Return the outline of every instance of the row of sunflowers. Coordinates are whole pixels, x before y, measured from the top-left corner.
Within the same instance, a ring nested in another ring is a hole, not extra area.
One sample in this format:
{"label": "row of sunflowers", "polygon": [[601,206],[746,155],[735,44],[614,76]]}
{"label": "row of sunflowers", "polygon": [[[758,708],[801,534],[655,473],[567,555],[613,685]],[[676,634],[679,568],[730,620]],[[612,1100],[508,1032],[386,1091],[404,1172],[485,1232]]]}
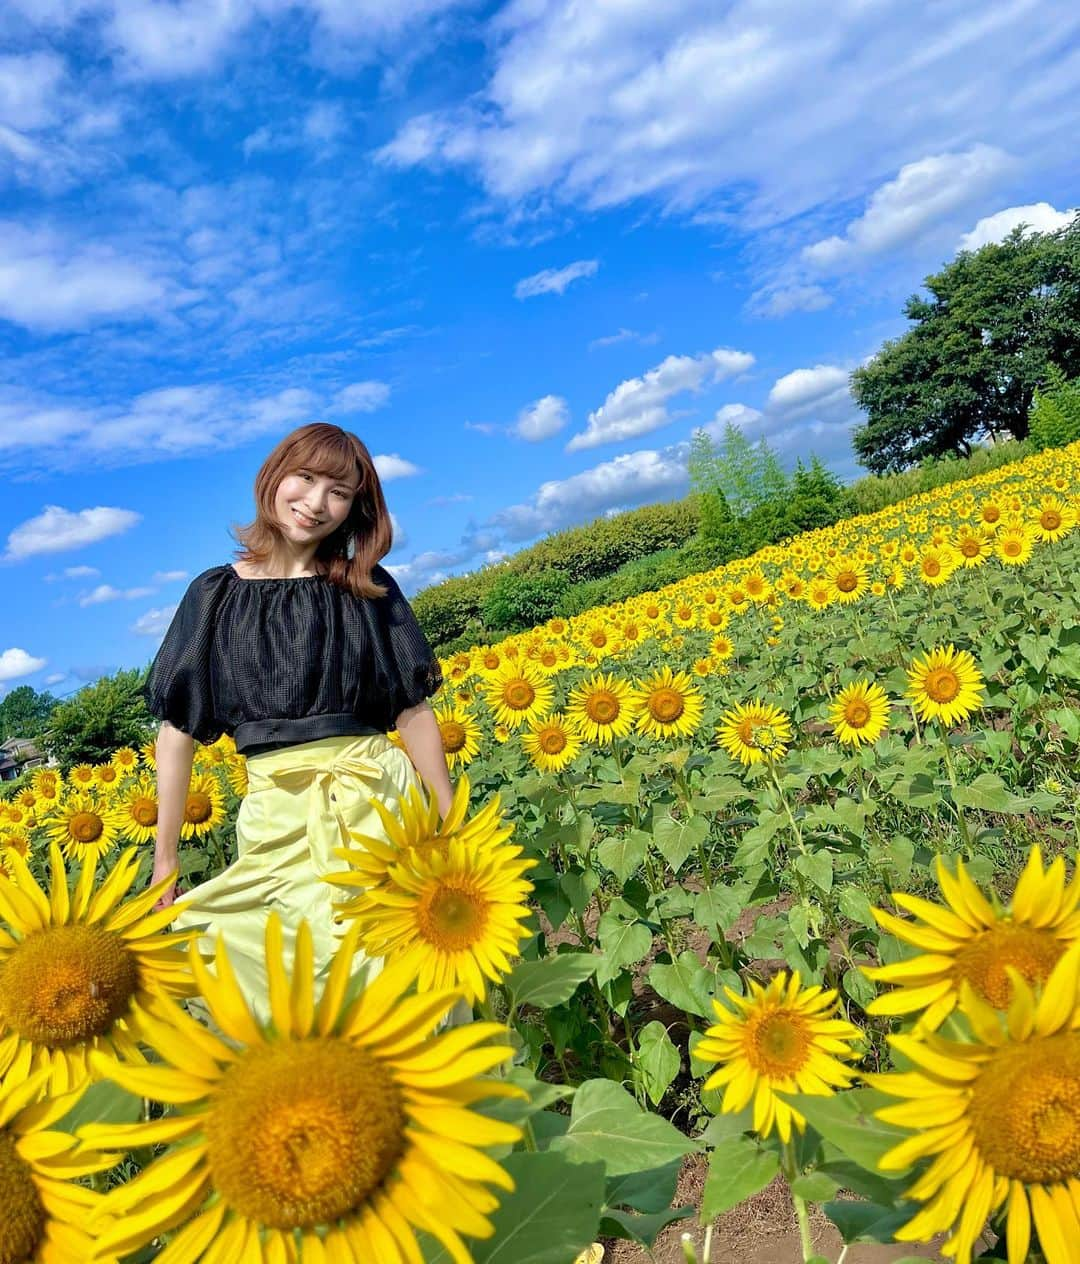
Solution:
{"label": "row of sunflowers", "polygon": [[[241,996],[222,947],[206,962],[136,888],[156,819],[152,746],[61,775],[45,768],[0,814],[0,1149],[0,1264],[45,1261],[571,1261],[599,1237],[640,1243],[685,1232],[687,1259],[710,1260],[715,1219],[780,1175],[793,1191],[805,1259],[818,1258],[805,1205],[820,1203],[846,1243],[948,1237],[955,1258],[1080,1260],[1080,1107],[1073,1064],[1080,1027],[1080,881],[1065,866],[1075,847],[1080,627],[1074,573],[1078,449],[1041,456],[790,543],[668,589],[448,658],[437,715],[458,788],[446,819],[418,798],[384,820],[391,843],[357,837],[335,875],[349,929],[329,979],[316,986],[304,929],[267,925],[268,996]],[[227,863],[245,764],[226,738],[199,750],[186,810],[184,872],[194,880]],[[700,1207],[671,1206],[680,1163],[699,1154],[708,1166]],[[476,1022],[445,1025],[459,997],[473,1006]],[[353,969],[357,953],[387,959],[383,973]]]}

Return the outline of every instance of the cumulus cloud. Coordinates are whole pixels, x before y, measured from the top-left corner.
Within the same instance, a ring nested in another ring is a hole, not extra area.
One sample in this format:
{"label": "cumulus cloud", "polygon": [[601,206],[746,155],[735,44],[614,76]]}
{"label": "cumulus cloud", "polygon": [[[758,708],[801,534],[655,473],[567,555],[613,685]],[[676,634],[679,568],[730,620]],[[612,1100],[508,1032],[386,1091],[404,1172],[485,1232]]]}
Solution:
{"label": "cumulus cloud", "polygon": [[574,436],[567,445],[567,451],[576,451],[637,436],[668,424],[672,419],[667,408],[668,401],[675,395],[689,391],[698,391],[707,385],[748,370],[755,362],[752,354],[725,348],[717,348],[714,352],[690,356],[668,356],[662,363],[641,376],[625,380],[612,391],[601,406],[589,415],[586,430]]}
{"label": "cumulus cloud", "polygon": [[175,604],[160,608],[152,608],[139,617],[131,626],[130,630],[137,635],[151,637],[162,637],[167,630],[178,607]]}
{"label": "cumulus cloud", "polygon": [[811,411],[831,408],[837,401],[849,399],[849,371],[834,365],[818,365],[811,368],[797,369],[779,378],[770,390],[767,400],[766,408],[770,413],[792,419]]}
{"label": "cumulus cloud", "polygon": [[338,392],[334,402],[334,411],[342,413],[367,413],[372,412],[385,405],[390,396],[391,389],[388,384],[375,380],[367,380],[348,385]]}
{"label": "cumulus cloud", "polygon": [[400,478],[415,476],[422,472],[420,467],[397,454],[379,454],[372,458],[381,481],[389,481]]}
{"label": "cumulus cloud", "polygon": [[47,675],[44,679],[45,686],[53,686],[65,680],[68,674],[64,672],[57,672]]}
{"label": "cumulus cloud", "polygon": [[91,592],[82,595],[79,599],[79,606],[84,607],[100,604],[117,600],[125,600],[141,598],[149,595],[155,591],[153,587],[135,587],[125,590],[121,590],[107,584],[97,585]]}
{"label": "cumulus cloud", "polygon": [[1068,225],[1080,212],[1080,208],[1075,207],[1065,211],[1058,211],[1048,203],[1044,201],[1032,204],[1007,208],[978,220],[973,229],[962,236],[957,249],[973,251],[987,244],[1000,242],[1015,228],[1024,223],[1029,230],[1042,233],[1055,231]]}
{"label": "cumulus cloud", "polygon": [[178,582],[188,578],[188,572],[183,570],[156,571],[152,578],[154,583],[159,584],[163,583]]}
{"label": "cumulus cloud", "polygon": [[16,679],[29,675],[46,666],[48,659],[33,656],[21,648],[13,647],[0,652],[0,682]]}
{"label": "cumulus cloud", "polygon": [[1002,181],[1015,164],[1003,150],[979,143],[967,151],[929,156],[903,166],[896,178],[880,186],[869,199],[865,212],[847,225],[843,235],[833,235],[803,248],[803,259],[826,271],[875,255],[886,253],[917,238],[921,233],[979,199]]}
{"label": "cumulus cloud", "polygon": [[133,511],[111,507],[97,507],[73,512],[58,506],[50,505],[39,515],[20,524],[8,536],[5,560],[18,561],[32,556],[83,547],[131,529],[141,521],[141,515]]}
{"label": "cumulus cloud", "polygon": [[538,442],[550,437],[565,427],[569,419],[569,412],[567,401],[562,397],[549,394],[539,399],[521,411],[513,428],[513,432],[517,437],[529,442]]}
{"label": "cumulus cloud", "polygon": [[755,292],[747,306],[749,313],[756,316],[778,318],[797,312],[812,312],[824,309],[832,304],[833,298],[818,284],[793,284],[764,288]]}
{"label": "cumulus cloud", "polygon": [[599,261],[595,260],[579,260],[559,269],[546,269],[521,280],[515,286],[515,297],[519,300],[547,293],[563,294],[569,285],[576,280],[594,275],[598,271]]}

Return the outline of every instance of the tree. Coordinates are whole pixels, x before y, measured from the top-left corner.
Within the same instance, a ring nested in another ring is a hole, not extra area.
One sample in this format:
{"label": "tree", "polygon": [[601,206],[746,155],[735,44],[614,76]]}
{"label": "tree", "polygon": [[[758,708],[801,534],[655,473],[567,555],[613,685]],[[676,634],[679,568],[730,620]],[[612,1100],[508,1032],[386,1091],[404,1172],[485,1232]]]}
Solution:
{"label": "tree", "polygon": [[1080,439],[1080,378],[1068,382],[1058,366],[1052,365],[1045,388],[1036,391],[1029,420],[1030,438],[1039,451],[1049,447],[1063,447]]}
{"label": "tree", "polygon": [[1080,374],[1080,214],[1068,226],[1048,234],[1030,232],[1021,224],[1002,242],[959,253],[944,269],[923,281],[930,298],[911,296],[904,313],[914,326],[897,339],[887,341],[874,359],[851,374],[851,393],[869,418],[853,435],[858,460],[876,474],[901,470],[926,458],[952,454],[969,456],[972,443],[987,436],[1025,438],[1035,390],[1047,382],[1050,363],[1058,364],[1068,378]]}
{"label": "tree", "polygon": [[35,739],[39,736],[52,709],[58,701],[53,695],[45,691],[39,692],[26,684],[10,690],[0,701],[0,742],[13,738]]}
{"label": "tree", "polygon": [[149,739],[154,730],[155,722],[148,712],[141,692],[146,673],[144,669],[128,669],[100,679],[54,707],[41,740],[44,751],[58,760],[64,772],[79,762],[99,762],[109,758],[114,750],[125,745],[136,746]]}

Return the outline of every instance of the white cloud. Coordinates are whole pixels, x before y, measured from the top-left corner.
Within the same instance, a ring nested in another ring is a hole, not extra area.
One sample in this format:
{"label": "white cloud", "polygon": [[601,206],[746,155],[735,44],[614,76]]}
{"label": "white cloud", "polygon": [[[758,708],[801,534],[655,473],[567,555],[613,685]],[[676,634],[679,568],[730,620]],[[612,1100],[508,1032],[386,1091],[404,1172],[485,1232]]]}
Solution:
{"label": "white cloud", "polygon": [[81,565],[64,568],[63,572],[64,578],[90,578],[100,575],[99,569],[91,566],[84,566]]}
{"label": "white cloud", "polygon": [[730,403],[722,406],[717,412],[712,422],[700,428],[712,436],[719,438],[729,424],[735,426],[744,431],[752,429],[763,417],[762,411],[743,403]]}
{"label": "white cloud", "polygon": [[503,532],[512,541],[523,541],[596,517],[613,506],[632,505],[673,498],[684,494],[688,481],[686,462],[688,445],[684,442],[659,450],[642,450],[625,454],[567,478],[543,483],[529,502],[510,506],[493,515],[489,523]]}
{"label": "white cloud", "polygon": [[821,269],[831,269],[904,246],[958,211],[980,200],[1009,173],[1015,162],[1000,149],[979,143],[967,151],[929,156],[903,166],[896,178],[880,186],[870,197],[864,214],[848,224],[842,236],[833,235],[804,248],[803,259]]}
{"label": "white cloud", "polygon": [[1017,226],[1024,223],[1029,230],[1042,233],[1051,232],[1067,226],[1080,211],[1077,207],[1064,211],[1058,211],[1048,203],[1044,201],[1032,204],[1007,208],[978,220],[975,226],[961,238],[957,249],[973,251],[987,244],[1000,242]]}
{"label": "white cloud", "polygon": [[47,506],[41,514],[17,526],[8,536],[5,560],[21,560],[31,556],[83,547],[131,529],[141,521],[141,515],[133,511],[110,507],[99,507],[73,512],[58,506]]}
{"label": "white cloud", "polygon": [[579,260],[559,269],[546,269],[521,280],[515,286],[515,297],[520,300],[548,293],[563,294],[569,285],[575,280],[593,275],[598,271],[599,261],[595,260]]}
{"label": "white cloud", "polygon": [[21,648],[9,648],[0,653],[0,682],[15,679],[32,674],[46,666],[48,659],[32,656]]}
{"label": "white cloud", "polygon": [[797,369],[779,378],[772,387],[767,398],[766,408],[769,413],[787,418],[794,418],[822,408],[830,408],[839,399],[850,402],[848,371],[836,365],[818,365],[812,368]]}
{"label": "white cloud", "polygon": [[1065,0],[1004,0],[993,7],[967,0],[934,10],[933,22],[914,21],[908,6],[848,4],[834,8],[824,24],[817,8],[785,0],[769,5],[740,0],[720,6],[695,0],[622,0],[617,4],[589,4],[574,0],[509,0],[489,27],[494,60],[487,83],[463,105],[410,118],[380,155],[389,164],[461,167],[475,175],[494,204],[602,208],[648,199],[667,210],[704,209],[743,229],[782,221],[873,187],[903,166],[943,146],[965,150],[987,137],[1029,161],[1029,170],[1067,170],[1080,120],[1074,52],[1077,34],[1076,8]]}
{"label": "white cloud", "polygon": [[155,584],[178,582],[188,578],[188,572],[184,570],[171,570],[169,571],[161,571],[155,572],[152,578]]}
{"label": "white cloud", "polygon": [[79,606],[84,607],[124,599],[135,599],[147,596],[156,591],[151,587],[136,587],[125,590],[120,590],[108,584],[102,584],[79,598]]}
{"label": "white cloud", "polygon": [[36,51],[25,54],[0,56],[0,121],[14,129],[33,130],[45,127],[56,119],[59,90],[66,73],[63,59],[53,52]]}
{"label": "white cloud", "polygon": [[390,516],[392,531],[392,541],[391,552],[395,552],[407,546],[409,538],[396,515],[390,511]]}
{"label": "white cloud", "polygon": [[130,630],[137,635],[157,637],[163,636],[169,626],[178,606],[174,604],[161,608],[152,608],[139,617],[131,626]]}
{"label": "white cloud", "polygon": [[792,284],[766,288],[755,292],[747,306],[751,315],[778,318],[797,312],[812,312],[824,309],[832,304],[833,298],[821,286],[814,284]]}
{"label": "white cloud", "polygon": [[637,436],[668,424],[672,419],[666,404],[674,395],[688,391],[697,391],[709,384],[745,371],[753,365],[754,357],[749,353],[718,347],[714,352],[692,356],[669,356],[659,365],[642,376],[625,380],[612,391],[601,406],[589,415],[586,430],[574,436],[567,445],[567,451],[576,451]]}
{"label": "white cloud", "polygon": [[513,432],[517,437],[529,442],[539,442],[554,435],[566,425],[569,419],[569,412],[567,401],[562,397],[549,394],[539,399],[521,411],[513,428]]}
{"label": "white cloud", "polygon": [[64,672],[56,672],[50,674],[44,678],[44,682],[45,686],[53,686],[65,680],[68,674]]}
{"label": "white cloud", "polygon": [[334,402],[334,411],[342,413],[367,413],[372,412],[385,405],[390,396],[391,389],[388,384],[375,380],[367,380],[350,384],[338,392]]}
{"label": "white cloud", "polygon": [[421,468],[397,454],[379,454],[372,458],[381,481],[385,482],[400,478],[414,476],[422,473]]}
{"label": "white cloud", "polygon": [[488,436],[495,434],[499,431],[499,427],[495,423],[485,422],[474,422],[467,420],[462,424],[464,429],[479,433]]}

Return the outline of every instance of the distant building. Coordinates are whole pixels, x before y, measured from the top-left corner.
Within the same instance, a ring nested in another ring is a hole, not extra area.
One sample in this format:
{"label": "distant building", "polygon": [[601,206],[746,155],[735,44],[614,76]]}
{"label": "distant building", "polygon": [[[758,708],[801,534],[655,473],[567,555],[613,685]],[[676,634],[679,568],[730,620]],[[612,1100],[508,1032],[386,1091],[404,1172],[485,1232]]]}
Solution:
{"label": "distant building", "polygon": [[13,737],[0,744],[0,781],[12,781],[28,768],[44,766],[52,761],[29,739]]}

